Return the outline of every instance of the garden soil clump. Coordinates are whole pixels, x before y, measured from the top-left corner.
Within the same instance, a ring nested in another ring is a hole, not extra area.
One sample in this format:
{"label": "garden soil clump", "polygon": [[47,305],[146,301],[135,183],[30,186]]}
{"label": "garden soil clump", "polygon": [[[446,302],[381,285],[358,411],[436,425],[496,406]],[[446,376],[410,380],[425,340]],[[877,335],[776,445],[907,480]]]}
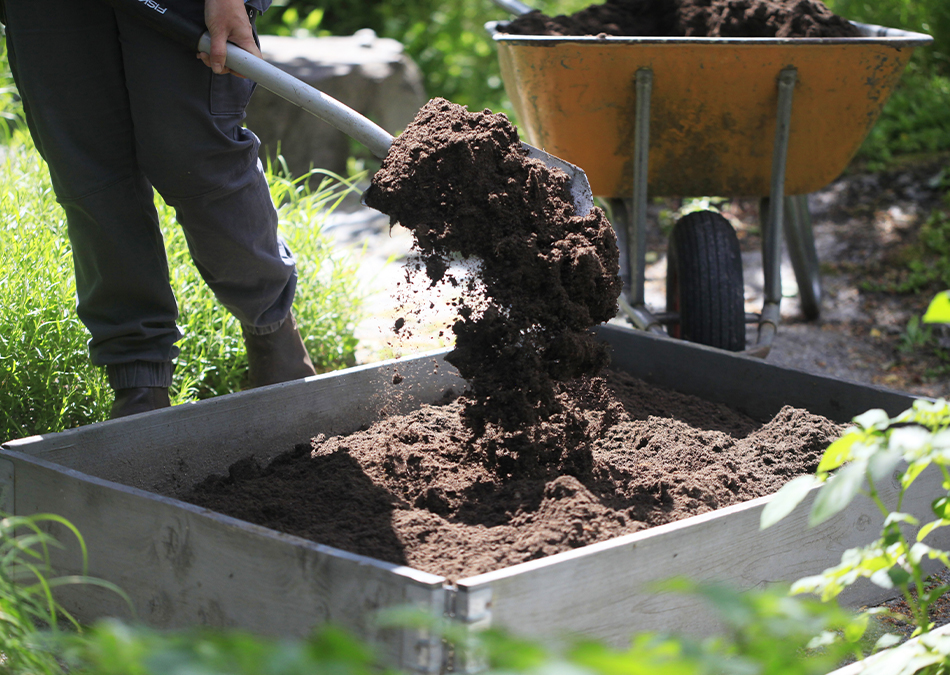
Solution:
{"label": "garden soil clump", "polygon": [[513,34],[563,36],[603,35],[619,36],[750,37],[799,37],[818,38],[859,37],[859,30],[847,20],[834,14],[819,0],[609,0],[605,4],[593,5],[570,16],[549,17],[536,11],[522,16],[507,24],[499,26],[500,31]]}
{"label": "garden soil clump", "polygon": [[[457,579],[532,560],[770,494],[792,477],[814,471],[826,446],[841,433],[841,425],[789,406],[763,424],[723,406],[649,386],[627,375],[608,371],[605,377],[583,378],[558,386],[562,411],[527,434],[494,427],[477,436],[465,422],[459,399],[379,421],[367,429],[347,436],[317,437],[261,468],[252,458],[233,465],[228,476],[212,476],[180,498],[221,513],[355,553]],[[511,447],[531,442],[533,452],[514,452]]]}
{"label": "garden soil clump", "polygon": [[[456,302],[455,347],[447,359],[470,385],[464,413],[474,427],[497,422],[510,429],[528,426],[559,410],[554,383],[597,373],[608,363],[607,348],[591,336],[590,328],[615,317],[621,286],[616,237],[601,208],[577,214],[566,173],[527,156],[516,131],[505,115],[471,111],[442,99],[434,99],[422,108],[405,132],[397,138],[365,195],[366,204],[383,212],[411,231],[430,283],[462,285],[462,294]],[[449,270],[455,255],[477,262],[477,272],[460,281]],[[396,321],[397,333],[405,323]]]}

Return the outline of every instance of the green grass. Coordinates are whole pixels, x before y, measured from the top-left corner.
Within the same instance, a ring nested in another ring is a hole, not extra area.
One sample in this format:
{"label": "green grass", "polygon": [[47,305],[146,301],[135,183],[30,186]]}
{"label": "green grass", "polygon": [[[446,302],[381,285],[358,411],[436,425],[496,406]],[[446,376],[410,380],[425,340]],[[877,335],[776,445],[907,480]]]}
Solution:
{"label": "green grass", "polygon": [[82,630],[82,625],[55,599],[55,589],[62,586],[80,584],[98,586],[116,594],[129,604],[130,598],[114,584],[84,575],[56,576],[50,561],[50,549],[63,547],[62,539],[49,534],[50,529],[69,536],[80,551],[84,570],[86,566],[87,552],[83,538],[77,529],[63,517],[51,514],[38,514],[30,516],[7,516],[0,513],[0,672],[12,675],[58,675],[65,672],[62,666],[59,644]]}
{"label": "green grass", "polygon": [[[26,135],[18,130],[9,144],[0,147],[0,249],[5,264],[0,269],[0,440],[60,430],[106,419],[112,398],[103,371],[89,363],[86,345],[89,336],[75,315],[75,283],[64,215],[53,194],[45,165]],[[352,331],[360,317],[362,292],[353,260],[334,252],[320,225],[349,187],[347,182],[329,176],[314,190],[302,179],[293,181],[270,170],[272,192],[279,206],[280,230],[296,254],[299,278],[295,313],[317,370],[326,371],[355,364],[356,340]],[[243,387],[246,363],[239,323],[216,302],[190,260],[183,234],[175,222],[171,209],[158,200],[173,286],[180,305],[180,324],[185,334],[173,384],[173,402],[178,403],[237,391]]]}
{"label": "green grass", "polygon": [[0,270],[0,440],[90,423],[105,418],[111,399],[104,373],[90,364],[86,349],[87,333],[75,315],[75,282],[63,211],[55,201],[45,166],[37,153],[29,143],[21,141],[6,146],[0,161],[0,249],[4,263]]}

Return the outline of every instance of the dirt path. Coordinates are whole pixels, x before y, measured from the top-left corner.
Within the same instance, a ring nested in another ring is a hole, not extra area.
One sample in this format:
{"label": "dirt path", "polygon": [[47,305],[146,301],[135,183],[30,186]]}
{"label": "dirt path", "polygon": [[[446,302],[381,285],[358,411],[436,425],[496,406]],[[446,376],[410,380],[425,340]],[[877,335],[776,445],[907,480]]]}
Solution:
{"label": "dirt path", "polygon": [[[922,314],[932,294],[904,295],[869,292],[861,289],[861,283],[880,274],[879,266],[899,267],[900,251],[916,239],[921,226],[939,199],[939,192],[928,184],[948,162],[946,156],[908,165],[905,169],[886,173],[856,173],[843,177],[809,197],[824,291],[821,316],[817,321],[805,321],[800,312],[794,275],[787,260],[783,266],[782,326],[766,361],[815,373],[925,396],[950,396],[950,378],[932,350],[909,349],[906,331],[910,317]],[[451,345],[444,325],[450,314],[451,290],[444,290],[430,298],[431,306],[422,307],[411,340],[401,343],[394,340],[392,327],[399,315],[397,297],[417,297],[421,294],[407,292],[403,264],[409,252],[412,237],[400,226],[389,233],[388,218],[374,211],[350,207],[330,216],[329,231],[341,247],[351,247],[361,258],[361,275],[370,286],[366,317],[356,329],[360,342],[357,357],[361,364]],[[738,231],[743,249],[747,311],[756,312],[762,308],[762,277],[756,201],[738,200],[721,206]],[[651,206],[647,302],[651,307],[662,310],[665,300],[665,239],[660,231],[661,211],[678,208],[677,201]]]}

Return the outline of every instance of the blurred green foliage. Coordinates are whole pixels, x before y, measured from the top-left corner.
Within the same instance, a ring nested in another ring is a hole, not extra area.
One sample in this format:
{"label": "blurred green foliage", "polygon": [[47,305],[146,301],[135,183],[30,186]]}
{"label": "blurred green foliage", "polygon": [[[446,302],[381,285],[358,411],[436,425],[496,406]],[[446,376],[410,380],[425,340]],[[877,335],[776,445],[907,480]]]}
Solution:
{"label": "blurred green foliage", "polygon": [[[349,35],[362,28],[372,28],[379,36],[396,39],[404,44],[407,52],[423,71],[428,96],[442,96],[477,111],[486,108],[511,114],[511,106],[504,92],[495,49],[484,26],[486,22],[512,18],[490,0],[475,0],[463,2],[442,2],[436,0],[278,0],[258,21],[260,32],[271,34],[300,34],[303,22],[309,19],[311,25],[307,32],[314,34]],[[529,4],[543,11],[556,14],[575,11],[589,4],[583,0],[540,0]],[[313,21],[314,12],[319,12],[319,22]]]}
{"label": "blurred green foliage", "polygon": [[950,3],[946,0],[826,0],[826,4],[836,13],[850,20],[924,33],[932,36],[934,40],[932,45],[916,50],[914,58],[924,72],[950,76]]}
{"label": "blurred green foliage", "polygon": [[870,133],[858,154],[868,170],[877,170],[886,166],[897,156],[950,150],[950,1],[942,0],[826,0],[833,11],[849,20],[924,33],[933,36],[934,42],[930,45],[916,49],[903,79],[885,106],[878,123]]}
{"label": "blurred green foliage", "polygon": [[859,152],[859,159],[863,160],[866,169],[872,171],[885,168],[898,156],[941,152],[950,150],[950,76],[939,74],[923,67],[920,62],[912,62],[900,83],[886,104],[877,123],[866,138]]}

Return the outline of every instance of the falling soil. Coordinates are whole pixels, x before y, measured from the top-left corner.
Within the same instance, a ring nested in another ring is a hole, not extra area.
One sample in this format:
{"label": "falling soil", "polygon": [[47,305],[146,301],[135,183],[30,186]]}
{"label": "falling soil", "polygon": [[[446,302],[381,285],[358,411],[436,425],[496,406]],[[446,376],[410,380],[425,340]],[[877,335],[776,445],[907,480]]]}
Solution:
{"label": "falling soil", "polygon": [[[442,99],[434,99],[421,109],[410,126],[397,138],[365,195],[365,201],[411,231],[431,284],[448,283],[464,287],[456,303],[455,347],[447,359],[469,383],[471,395],[464,413],[475,429],[494,421],[512,429],[532,424],[559,410],[554,383],[599,372],[608,362],[607,349],[593,338],[589,329],[615,316],[621,285],[616,237],[602,210],[595,208],[586,213],[576,213],[567,174],[528,157],[511,122],[502,114],[471,111]],[[455,255],[478,262],[477,272],[461,282],[448,271]]]}
{"label": "falling soil", "polygon": [[614,36],[753,37],[801,37],[816,38],[859,37],[859,30],[847,20],[834,14],[819,0],[608,0],[605,4],[593,5],[570,16],[549,17],[536,11],[522,16],[498,29],[503,32],[528,35],[573,36],[595,35]]}
{"label": "falling soil", "polygon": [[[764,424],[718,404],[649,386],[625,374],[607,371],[606,377],[582,378],[558,387],[562,412],[528,430],[513,432],[491,425],[477,437],[463,421],[463,399],[425,406],[409,414],[381,420],[362,432],[330,438],[320,436],[261,468],[250,458],[233,465],[228,476],[209,477],[183,499],[234,517],[370,557],[457,579],[532,560],[770,494],[792,477],[814,471],[825,447],[840,434],[841,426],[802,410],[786,407]],[[534,452],[516,451],[528,443]]]}

